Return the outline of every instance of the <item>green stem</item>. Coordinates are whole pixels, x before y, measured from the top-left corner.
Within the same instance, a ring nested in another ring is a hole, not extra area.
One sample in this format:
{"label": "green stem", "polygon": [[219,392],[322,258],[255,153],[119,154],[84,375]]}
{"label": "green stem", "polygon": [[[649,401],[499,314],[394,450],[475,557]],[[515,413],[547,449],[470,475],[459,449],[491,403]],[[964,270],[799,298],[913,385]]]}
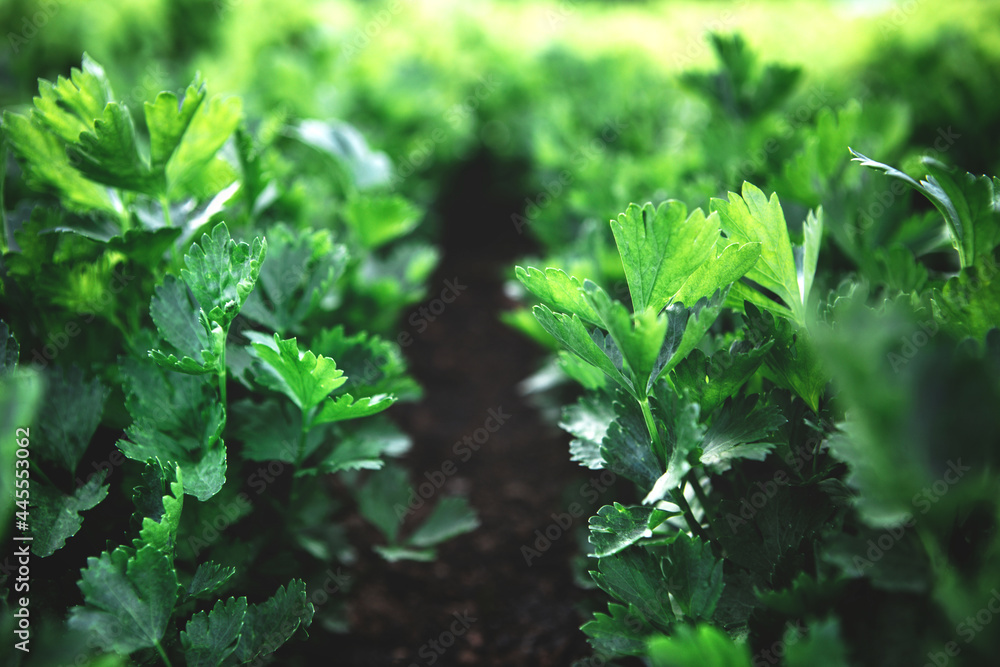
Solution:
{"label": "green stem", "polygon": [[691,485],[705,514],[706,520],[709,526],[710,531],[714,534],[715,516],[710,506],[708,497],[704,489],[698,479],[695,470],[693,469],[687,472],[684,479]]}
{"label": "green stem", "polygon": [[[683,494],[684,486],[683,481],[673,493],[676,498],[675,504],[679,506],[692,532],[702,538],[707,543],[711,542],[701,525],[696,519],[690,506]],[[645,396],[639,403],[655,452],[661,461],[666,461],[665,454],[651,410],[648,396]]]}
{"label": "green stem", "polygon": [[156,649],[164,663],[168,667],[172,667],[172,664],[164,650],[158,641],[154,644]]}
{"label": "green stem", "polygon": [[662,444],[659,437],[659,433],[652,415],[648,396],[638,402],[640,407],[652,442],[654,446],[654,451],[661,460],[665,460]]}
{"label": "green stem", "polygon": [[309,427],[305,413],[304,412],[302,417],[303,423],[299,436],[296,459],[296,464],[297,468],[301,468],[304,462],[304,457],[307,433],[308,433]]}
{"label": "green stem", "polygon": [[692,510],[684,495],[684,483],[682,482],[672,494],[676,498],[675,502],[681,509],[686,521],[694,534],[699,537],[707,544],[711,543],[710,539],[703,528],[694,515]]}
{"label": "green stem", "polygon": [[[666,458],[656,425],[652,414],[648,396],[645,396],[639,403],[655,452],[660,460],[665,462]],[[679,506],[682,511],[686,521],[694,534],[700,536],[706,543],[710,541],[703,528],[695,517],[689,504],[683,494],[684,487],[683,483],[672,493],[676,498],[675,504]]]}
{"label": "green stem", "polygon": [[4,191],[6,176],[6,168],[7,154],[6,145],[0,141],[0,224],[2,224],[2,234],[0,251],[5,255],[9,249],[7,220],[4,205]]}
{"label": "green stem", "polygon": [[224,410],[228,415],[227,408],[227,376],[226,355],[225,342],[228,337],[228,328],[226,334],[223,338],[223,342],[220,359],[218,378],[220,394],[220,399]]}
{"label": "green stem", "polygon": [[163,211],[164,220],[167,227],[171,227],[173,226],[170,213],[170,205],[169,201],[166,196],[161,196],[159,200]]}

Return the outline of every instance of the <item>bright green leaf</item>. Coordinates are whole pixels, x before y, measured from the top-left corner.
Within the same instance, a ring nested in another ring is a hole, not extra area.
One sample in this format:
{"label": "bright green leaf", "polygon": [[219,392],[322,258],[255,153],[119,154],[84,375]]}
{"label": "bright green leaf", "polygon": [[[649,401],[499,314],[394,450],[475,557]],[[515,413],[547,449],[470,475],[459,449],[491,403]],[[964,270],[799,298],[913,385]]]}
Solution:
{"label": "bright green leaf", "polygon": [[273,347],[262,343],[251,343],[258,357],[265,363],[264,372],[258,375],[258,380],[270,389],[284,394],[305,413],[318,405],[335,389],[344,384],[347,380],[342,371],[336,368],[335,360],[321,356],[317,356],[310,351],[300,352],[295,338],[283,340],[275,333]]}
{"label": "bright green leaf", "polygon": [[72,164],[85,176],[91,180],[111,187],[142,193],[154,197],[162,195],[165,191],[166,185],[162,177],[151,169],[140,152],[134,125],[127,107],[117,103],[110,103],[105,108],[101,117],[95,120],[93,131],[81,133],[77,143],[69,144],[67,151]]}
{"label": "bright green leaf", "polygon": [[601,325],[601,319],[585,297],[582,283],[577,279],[556,268],[547,268],[543,271],[532,267],[525,269],[519,266],[514,269],[518,280],[531,292],[542,301],[560,311],[577,315],[585,321],[595,325]]}
{"label": "bright green leaf", "polygon": [[421,216],[420,210],[400,195],[371,195],[361,194],[349,200],[343,210],[344,219],[354,231],[364,247],[370,250],[377,248],[412,231],[420,220]]}
{"label": "bright green leaf", "polygon": [[635,390],[632,384],[622,373],[603,348],[596,343],[578,316],[554,313],[544,305],[534,306],[533,311],[541,326],[568,349],[585,361],[598,368],[634,396]]}
{"label": "bright green leaf", "polygon": [[649,657],[653,667],[690,667],[694,665],[704,665],[714,667],[751,667],[752,663],[749,649],[746,645],[737,643],[722,631],[710,625],[702,624],[693,629],[688,626],[680,626],[675,635],[655,637],[649,643]]}
{"label": "bright green leaf", "polygon": [[616,502],[612,505],[606,505],[600,508],[596,516],[591,517],[589,521],[590,530],[589,541],[594,546],[593,555],[601,558],[612,555],[634,544],[642,539],[652,537],[652,530],[664,522],[672,513],[657,509],[639,506],[627,507]]}
{"label": "bright green leaf", "polygon": [[181,271],[182,278],[193,293],[199,305],[206,313],[211,321],[219,323],[225,331],[232,320],[239,312],[254,287],[267,251],[267,241],[254,238],[252,245],[242,242],[238,243],[230,237],[228,229],[224,223],[220,223],[213,228],[211,235],[203,234],[200,245],[193,244],[184,259],[187,267]]}
{"label": "bright green leaf", "polygon": [[670,199],[656,208],[648,203],[642,207],[632,204],[610,224],[621,256],[635,313],[650,309],[657,312],[667,305],[697,269],[712,260],[714,248],[719,237],[718,217],[711,214],[707,219],[701,209],[697,209],[688,217],[686,206],[681,202]]}

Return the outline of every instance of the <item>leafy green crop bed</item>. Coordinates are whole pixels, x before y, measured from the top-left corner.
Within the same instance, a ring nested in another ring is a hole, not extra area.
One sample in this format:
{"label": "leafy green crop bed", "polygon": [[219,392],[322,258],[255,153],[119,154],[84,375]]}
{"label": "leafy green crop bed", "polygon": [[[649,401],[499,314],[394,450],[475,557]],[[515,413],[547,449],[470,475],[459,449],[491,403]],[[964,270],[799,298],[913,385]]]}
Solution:
{"label": "leafy green crop bed", "polygon": [[8,34],[0,62],[0,251],[0,513],[3,658],[10,665],[452,665],[847,666],[995,664],[1000,608],[1000,177],[1000,5],[989,2],[486,2],[481,4],[161,0],[123,3],[16,0],[0,8]]}

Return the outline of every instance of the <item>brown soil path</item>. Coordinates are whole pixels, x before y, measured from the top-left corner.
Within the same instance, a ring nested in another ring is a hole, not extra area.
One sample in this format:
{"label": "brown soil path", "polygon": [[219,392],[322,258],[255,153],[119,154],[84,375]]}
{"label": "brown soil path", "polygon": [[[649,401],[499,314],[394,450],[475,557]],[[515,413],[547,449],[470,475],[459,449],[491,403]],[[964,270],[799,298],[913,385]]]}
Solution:
{"label": "brown soil path", "polygon": [[[536,346],[498,321],[498,313],[508,307],[501,285],[516,259],[529,250],[527,239],[518,235],[509,221],[518,201],[497,196],[490,184],[510,182],[483,158],[463,166],[440,201],[445,254],[431,286],[432,298],[451,280],[465,289],[424,328],[419,308],[401,324],[414,334],[414,343],[405,350],[413,373],[426,390],[421,403],[394,407],[396,420],[415,440],[406,462],[414,482],[448,479],[433,498],[449,493],[467,494],[480,516],[482,527],[445,545],[436,563],[386,563],[364,556],[358,564],[357,584],[350,593],[352,633],[342,665],[568,665],[590,653],[579,627],[582,618],[577,606],[587,593],[574,584],[568,561],[576,550],[572,534],[564,535],[528,567],[520,547],[535,542],[535,531],[553,524],[552,513],[565,513],[571,499],[589,479],[588,472],[569,461],[566,436],[542,421],[538,412],[521,398],[516,385],[535,370],[541,358]],[[584,503],[589,513],[601,505]]]}

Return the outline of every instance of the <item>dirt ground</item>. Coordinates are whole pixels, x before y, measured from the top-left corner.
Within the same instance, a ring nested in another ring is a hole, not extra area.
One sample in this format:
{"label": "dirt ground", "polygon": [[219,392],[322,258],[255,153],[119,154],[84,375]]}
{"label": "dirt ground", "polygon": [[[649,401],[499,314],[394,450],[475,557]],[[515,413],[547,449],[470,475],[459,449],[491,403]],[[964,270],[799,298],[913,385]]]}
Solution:
{"label": "dirt ground", "polygon": [[[448,279],[467,287],[405,351],[413,374],[426,390],[422,402],[394,407],[397,423],[414,438],[414,447],[405,462],[416,484],[451,460],[456,469],[439,493],[465,493],[481,517],[481,528],[445,544],[436,563],[389,563],[373,558],[357,564],[357,584],[351,592],[350,617],[353,631],[336,645],[344,665],[568,665],[591,654],[579,626],[585,619],[579,607],[588,594],[574,583],[569,560],[578,551],[572,534],[564,534],[528,565],[520,547],[533,545],[540,531],[553,524],[552,514],[565,514],[574,495],[588,511],[575,522],[581,525],[609,496],[590,506],[594,494],[579,491],[595,475],[569,460],[567,436],[542,420],[539,412],[519,394],[518,384],[536,370],[542,356],[536,346],[498,320],[498,313],[511,306],[503,293],[503,281],[518,257],[530,250],[529,240],[515,231],[510,219],[519,202],[499,193],[490,185],[505,180],[487,160],[475,160],[454,175],[452,191],[443,195],[440,207],[445,254],[430,289],[432,297]],[[486,426],[491,414],[503,414],[503,423],[472,455],[456,456],[454,444]],[[449,648],[452,622],[460,618],[466,623]]]}

